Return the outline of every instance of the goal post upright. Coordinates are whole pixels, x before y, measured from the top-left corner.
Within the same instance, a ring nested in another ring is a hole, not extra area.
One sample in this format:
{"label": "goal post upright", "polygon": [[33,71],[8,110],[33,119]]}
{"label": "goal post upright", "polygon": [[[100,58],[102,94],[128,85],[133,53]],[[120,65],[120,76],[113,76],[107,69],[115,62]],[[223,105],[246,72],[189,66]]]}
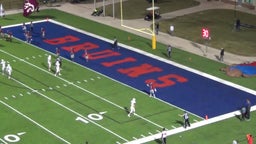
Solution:
{"label": "goal post upright", "polygon": [[155,12],[154,1],[156,0],[152,0],[152,29],[153,27],[152,34],[152,49],[156,49],[156,42],[155,27]]}
{"label": "goal post upright", "polygon": [[122,0],[120,0],[120,14],[121,26],[123,26],[123,11],[122,4]]}

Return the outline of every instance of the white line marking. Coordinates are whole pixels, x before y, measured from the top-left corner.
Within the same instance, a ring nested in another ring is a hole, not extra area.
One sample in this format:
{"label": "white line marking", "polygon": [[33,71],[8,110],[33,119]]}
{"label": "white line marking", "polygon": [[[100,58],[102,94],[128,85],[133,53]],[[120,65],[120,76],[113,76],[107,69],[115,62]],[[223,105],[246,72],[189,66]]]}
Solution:
{"label": "white line marking", "polygon": [[16,96],[14,95],[11,96],[14,98],[16,98]]}
{"label": "white line marking", "polygon": [[178,128],[172,125],[171,127],[175,129],[176,128]]}
{"label": "white line marking", "polygon": [[37,93],[39,91],[35,89],[34,90],[33,88],[32,93]]}
{"label": "white line marking", "polygon": [[104,112],[99,112],[100,115],[102,115],[108,112],[106,111]]}
{"label": "white line marking", "polygon": [[84,80],[84,82],[87,82],[87,80]]}
{"label": "white line marking", "polygon": [[3,97],[7,100],[9,99],[7,97]]}
{"label": "white line marking", "polygon": [[18,95],[23,96],[23,94],[21,93]]}
{"label": "white line marking", "polygon": [[26,133],[27,132],[21,132],[16,134],[18,135],[19,136],[20,136]]}
{"label": "white line marking", "polygon": [[6,103],[0,100],[0,104],[1,103],[17,113],[30,121],[46,131],[51,134],[55,136],[55,137],[68,144],[72,144],[71,143],[64,139],[59,136],[53,132],[49,130],[35,121],[19,111],[12,107]]}
{"label": "white line marking", "polygon": [[[42,71],[44,71],[44,72],[49,74],[54,77],[59,79],[77,88],[94,96],[102,100],[119,108],[123,110],[125,110],[125,108],[123,108],[123,107],[112,102],[92,92],[77,85],[76,85],[73,83],[61,77],[56,77],[50,73],[50,72],[35,65],[31,63],[24,60],[23,62]],[[160,128],[163,128],[163,126],[157,124],[139,115],[135,113],[134,115],[154,125]],[[4,53],[17,59],[21,59],[20,58],[5,51],[1,50],[0,51],[0,52]]]}

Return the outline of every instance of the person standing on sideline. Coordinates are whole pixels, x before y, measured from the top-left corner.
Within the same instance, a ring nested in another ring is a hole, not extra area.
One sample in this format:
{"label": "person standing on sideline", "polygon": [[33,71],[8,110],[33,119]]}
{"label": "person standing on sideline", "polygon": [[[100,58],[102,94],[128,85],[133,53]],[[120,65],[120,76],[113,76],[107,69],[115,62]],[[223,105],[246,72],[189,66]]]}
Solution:
{"label": "person standing on sideline", "polygon": [[170,57],[171,59],[172,46],[170,45],[168,45],[167,49],[169,59]]}
{"label": "person standing on sideline", "polygon": [[51,55],[48,55],[47,61],[48,65],[48,71],[51,71],[51,63],[52,65],[51,60]]}
{"label": "person standing on sideline", "polygon": [[158,35],[159,29],[159,23],[157,22],[155,26],[156,26],[155,31],[156,35]]}
{"label": "person standing on sideline", "polygon": [[151,82],[146,85],[150,88],[149,93],[150,98],[151,97],[155,97],[154,98],[156,97],[155,92],[157,91],[155,87],[153,82]]}
{"label": "person standing on sideline", "polygon": [[4,75],[6,66],[6,61],[2,59],[1,58],[2,71],[2,75]]}
{"label": "person standing on sideline", "polygon": [[224,48],[221,48],[220,55],[220,61],[224,61],[224,52],[225,52]]}
{"label": "person standing on sideline", "polygon": [[161,136],[162,144],[167,144],[166,138],[167,134],[166,129],[164,127],[162,130]]}
{"label": "person standing on sideline", "polygon": [[241,120],[245,120],[246,116],[246,107],[242,107],[241,110]]}
{"label": "person standing on sideline", "polygon": [[187,128],[188,125],[190,127],[189,115],[188,114],[185,110],[183,115],[179,115],[183,117],[184,121],[184,128]]}
{"label": "person standing on sideline", "polygon": [[34,26],[32,20],[30,23],[30,31],[33,32]]}
{"label": "person standing on sideline", "polygon": [[42,39],[45,39],[46,32],[45,28],[42,27],[41,30],[41,35]]}
{"label": "person standing on sideline", "polygon": [[10,64],[8,63],[6,68],[7,76],[8,74],[8,79],[12,78],[11,77],[12,72],[12,68]]}
{"label": "person standing on sideline", "polygon": [[130,111],[128,115],[129,118],[131,115],[131,114],[135,114],[135,108],[136,100],[137,99],[133,98],[130,103]]}
{"label": "person standing on sideline", "polygon": [[115,49],[119,48],[118,47],[118,41],[116,37],[114,37],[113,44],[112,48]]}
{"label": "person standing on sideline", "polygon": [[246,108],[245,117],[247,120],[250,120],[250,115],[251,103],[249,99],[246,99],[246,103],[245,108]]}

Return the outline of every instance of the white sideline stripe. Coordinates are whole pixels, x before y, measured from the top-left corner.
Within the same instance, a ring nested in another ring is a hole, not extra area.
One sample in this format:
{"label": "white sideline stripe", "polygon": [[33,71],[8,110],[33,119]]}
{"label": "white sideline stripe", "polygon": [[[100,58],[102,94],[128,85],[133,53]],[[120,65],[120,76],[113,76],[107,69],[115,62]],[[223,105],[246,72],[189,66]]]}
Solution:
{"label": "white sideline stripe", "polygon": [[[121,106],[119,106],[119,105],[112,102],[94,93],[79,86],[65,79],[60,77],[56,77],[57,78],[65,82],[70,84],[71,85],[72,85],[77,88],[94,96],[98,98],[115,106],[123,110],[124,110],[126,109]],[[27,64],[40,70],[45,72],[46,73],[50,74],[55,77],[56,76],[48,71],[37,66],[31,63],[24,60],[21,62],[27,63]],[[156,126],[160,128],[163,128],[163,126],[157,124],[137,114],[134,115]],[[19,60],[22,59],[5,51],[1,50],[0,51],[0,52],[4,53],[17,59]]]}
{"label": "white sideline stripe", "polygon": [[[86,117],[85,117],[81,114],[73,110],[62,104],[58,102],[53,99],[52,99],[41,93],[37,91],[34,92],[41,96],[60,106],[65,109],[83,118],[99,127],[114,135],[123,140],[127,142],[129,140],[127,140],[119,135],[108,129],[95,122],[91,120]],[[27,88],[33,91],[34,91],[34,89],[23,83],[13,78],[11,78],[11,79]]]}
{"label": "white sideline stripe", "polygon": [[24,114],[12,107],[6,103],[0,100],[0,104],[1,103],[17,113],[30,121],[46,131],[62,141],[68,144],[72,144],[71,143],[64,139],[48,129],[38,123]]}
{"label": "white sideline stripe", "polygon": [[[203,126],[217,122],[233,117],[237,115],[241,115],[241,113],[238,109],[237,111],[231,112],[223,115],[208,119],[209,120],[203,120],[199,122],[195,123],[192,124],[190,128],[189,126],[186,130],[184,127],[180,127],[175,129],[169,130],[167,132],[167,136],[173,135],[179,133],[189,130],[190,130]],[[142,138],[125,143],[126,144],[139,144],[144,143],[158,139],[162,138],[161,137],[161,133],[157,133],[159,134],[152,135],[144,138]],[[256,105],[251,107],[251,111],[255,111],[256,109]]]}

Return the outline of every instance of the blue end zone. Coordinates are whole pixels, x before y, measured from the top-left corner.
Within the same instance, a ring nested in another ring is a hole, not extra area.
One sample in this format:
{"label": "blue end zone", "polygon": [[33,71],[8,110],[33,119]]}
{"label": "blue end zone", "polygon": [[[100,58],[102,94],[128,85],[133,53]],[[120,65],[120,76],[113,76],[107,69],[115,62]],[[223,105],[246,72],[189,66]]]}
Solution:
{"label": "blue end zone", "polygon": [[[255,95],[246,92],[202,76],[167,63],[135,52],[125,48],[121,47],[120,50],[112,50],[112,43],[107,42],[102,40],[71,29],[51,22],[43,22],[39,23],[35,23],[34,26],[33,39],[32,44],[51,52],[55,53],[55,47],[61,48],[61,56],[70,59],[70,53],[68,49],[64,50],[65,47],[70,47],[85,43],[89,43],[97,46],[97,48],[88,49],[88,53],[96,59],[91,59],[87,63],[83,57],[84,51],[83,49],[75,49],[75,57],[74,61],[80,64],[103,74],[116,80],[131,86],[143,92],[148,92],[149,90],[145,82],[149,80],[153,80],[158,84],[157,89],[156,96],[161,99],[171,104],[191,112],[199,116],[204,117],[206,114],[209,117],[213,117],[234,111],[240,109],[244,104],[247,98],[251,100],[253,105],[256,100]],[[40,32],[41,27],[46,28],[46,36],[47,40],[51,40],[68,36],[78,38],[76,41],[59,44],[50,44],[42,39]],[[12,32],[15,37],[25,41],[25,37],[23,32],[21,26],[17,26],[4,29]],[[116,63],[108,67],[105,65],[115,62],[119,62],[125,59],[133,60],[132,61],[120,63],[121,64]],[[139,73],[143,71],[142,66],[149,67],[144,73]],[[105,52],[110,51],[111,56],[106,57],[107,53],[101,54],[101,52]],[[135,70],[137,67],[138,71]]]}

